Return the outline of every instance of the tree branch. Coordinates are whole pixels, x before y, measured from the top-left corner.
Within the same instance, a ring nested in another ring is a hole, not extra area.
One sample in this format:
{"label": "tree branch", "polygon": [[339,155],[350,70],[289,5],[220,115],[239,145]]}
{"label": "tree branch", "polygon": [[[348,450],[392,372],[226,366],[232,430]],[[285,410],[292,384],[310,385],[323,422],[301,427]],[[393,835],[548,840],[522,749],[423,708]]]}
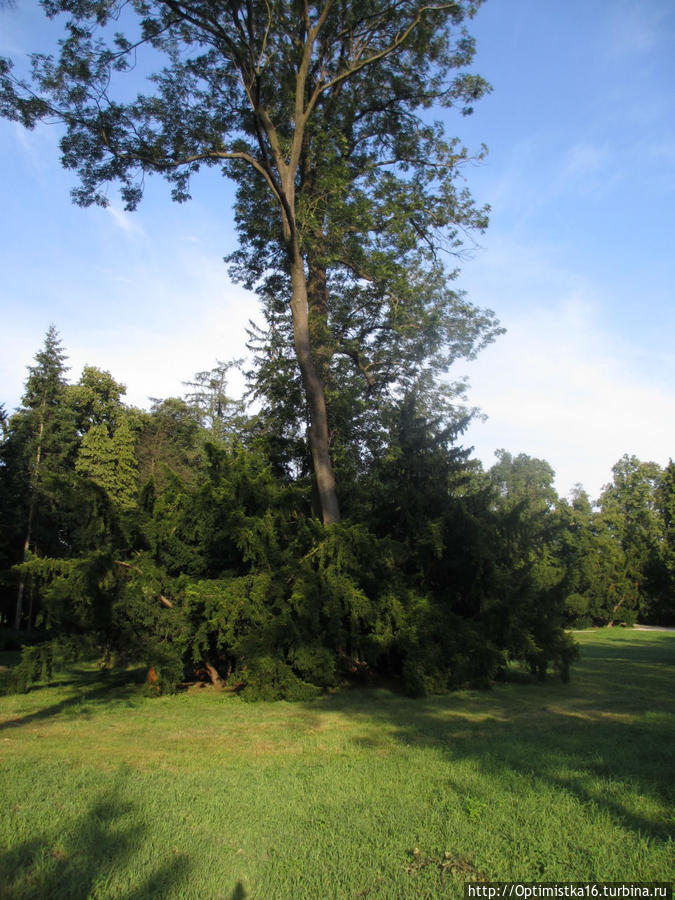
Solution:
{"label": "tree branch", "polygon": [[[457,3],[446,3],[438,5],[422,7],[407,28],[398,32],[393,41],[386,47],[371,56],[356,63],[323,84],[318,84],[307,106],[307,116],[311,112],[321,94],[357,73],[366,67],[385,58],[393,53],[405,42],[422,20],[424,13],[431,11],[439,11],[455,7]],[[357,61],[368,46],[368,40],[364,40],[354,56]],[[377,30],[374,25],[370,30],[371,35]]]}

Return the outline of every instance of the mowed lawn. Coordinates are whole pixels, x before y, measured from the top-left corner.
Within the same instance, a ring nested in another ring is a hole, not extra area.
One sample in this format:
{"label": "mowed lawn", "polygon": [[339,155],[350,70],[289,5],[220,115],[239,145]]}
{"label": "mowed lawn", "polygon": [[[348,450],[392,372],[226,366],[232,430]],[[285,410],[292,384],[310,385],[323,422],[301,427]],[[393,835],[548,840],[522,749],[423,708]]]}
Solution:
{"label": "mowed lawn", "polygon": [[344,691],[309,703],[250,704],[207,688],[158,699],[148,699],[129,673],[101,678],[92,667],[75,670],[64,683],[0,699],[0,896],[22,898],[251,898],[411,898],[460,897],[465,880],[671,880],[675,871],[674,815],[675,801],[675,634],[617,630],[577,634],[583,652],[567,686],[553,680],[541,685],[517,679],[488,691],[467,691],[418,701],[380,689]]}

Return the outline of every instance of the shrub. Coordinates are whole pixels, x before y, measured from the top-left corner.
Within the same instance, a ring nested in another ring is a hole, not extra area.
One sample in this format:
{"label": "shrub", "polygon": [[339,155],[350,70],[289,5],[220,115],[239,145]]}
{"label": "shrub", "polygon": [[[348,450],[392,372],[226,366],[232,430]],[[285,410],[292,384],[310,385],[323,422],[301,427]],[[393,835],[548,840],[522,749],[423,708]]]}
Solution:
{"label": "shrub", "polygon": [[304,701],[315,698],[321,693],[321,689],[317,686],[301,680],[294,672],[291,667],[280,659],[272,657],[259,657],[248,664],[245,671],[246,685],[241,694],[244,699],[248,701],[262,700],[267,701],[287,700]]}

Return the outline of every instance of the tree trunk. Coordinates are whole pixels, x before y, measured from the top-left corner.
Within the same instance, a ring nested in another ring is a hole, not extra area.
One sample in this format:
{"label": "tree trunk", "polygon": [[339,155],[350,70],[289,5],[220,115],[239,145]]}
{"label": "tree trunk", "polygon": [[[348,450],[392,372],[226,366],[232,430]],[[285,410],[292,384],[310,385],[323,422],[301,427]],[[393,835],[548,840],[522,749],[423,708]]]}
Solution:
{"label": "tree trunk", "polygon": [[[323,524],[329,526],[341,520],[335,479],[330,453],[329,429],[323,381],[312,351],[312,336],[310,332],[308,287],[304,259],[300,249],[295,214],[295,181],[301,161],[303,145],[306,149],[305,113],[307,79],[310,57],[310,42],[306,46],[296,80],[296,101],[295,132],[288,162],[282,153],[277,134],[271,126],[267,114],[263,118],[262,125],[270,141],[279,178],[278,182],[280,191],[277,195],[281,206],[283,233],[290,265],[292,292],[290,304],[293,321],[294,347],[308,404],[310,420],[309,437]],[[270,183],[274,183],[274,176],[271,172]]]}
{"label": "tree trunk", "polygon": [[[23,600],[25,584],[23,574],[18,588],[16,606],[14,627],[17,632],[20,628],[22,614]],[[26,549],[24,549],[24,562],[26,558]]]}
{"label": "tree trunk", "polygon": [[309,262],[307,282],[309,326],[310,337],[312,348],[312,356],[324,387],[329,383],[330,375],[330,364],[333,353],[331,337],[328,325],[328,300],[329,294],[327,282],[327,274],[325,266]]}
{"label": "tree trunk", "polygon": [[220,690],[224,687],[224,682],[217,670],[212,665],[207,662],[205,664],[205,668],[209,676],[212,686],[217,689]]}
{"label": "tree trunk", "polygon": [[323,523],[328,526],[341,520],[335,478],[330,455],[328,421],[323,384],[312,356],[309,324],[307,283],[302,256],[296,252],[291,265],[292,295],[290,304],[293,318],[294,345],[308,402],[310,414],[310,442]]}
{"label": "tree trunk", "polygon": [[34,605],[35,583],[34,579],[31,579],[28,595],[28,599],[29,601],[28,606],[27,625],[26,629],[28,634],[31,634],[34,611]]}

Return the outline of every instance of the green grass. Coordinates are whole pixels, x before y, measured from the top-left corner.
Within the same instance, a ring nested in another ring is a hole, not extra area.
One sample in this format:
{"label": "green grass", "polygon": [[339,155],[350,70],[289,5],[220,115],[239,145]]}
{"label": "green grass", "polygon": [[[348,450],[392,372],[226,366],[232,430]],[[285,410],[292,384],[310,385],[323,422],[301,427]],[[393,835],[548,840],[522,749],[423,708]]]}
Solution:
{"label": "green grass", "polygon": [[205,689],[152,700],[127,673],[104,680],[84,666],[59,685],[0,699],[0,896],[10,898],[235,898],[413,898],[460,897],[464,879],[519,880],[670,880],[674,870],[675,634],[618,630],[578,634],[583,656],[573,669],[572,684],[511,682],[486,692],[464,691],[440,698],[413,701],[383,690],[349,691],[304,704],[252,704]]}

